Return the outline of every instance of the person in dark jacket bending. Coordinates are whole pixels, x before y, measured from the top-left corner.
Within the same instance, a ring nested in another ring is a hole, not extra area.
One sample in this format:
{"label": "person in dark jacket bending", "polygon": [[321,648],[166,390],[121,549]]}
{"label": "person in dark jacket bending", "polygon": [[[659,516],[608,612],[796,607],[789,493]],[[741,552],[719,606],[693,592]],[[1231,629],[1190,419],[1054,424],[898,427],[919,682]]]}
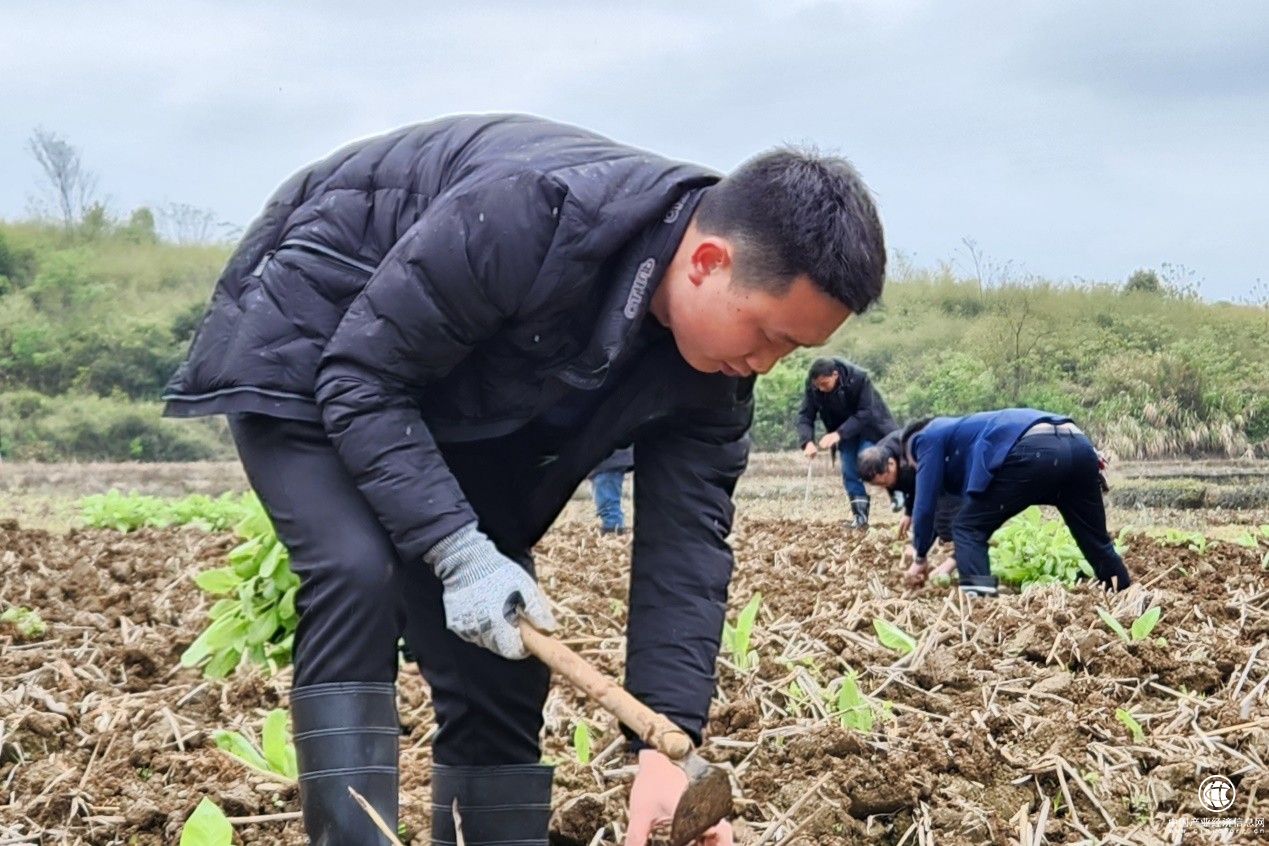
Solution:
{"label": "person in dark jacket bending", "polygon": [[625,475],[633,469],[633,448],[625,447],[617,450],[592,471],[589,477],[601,532],[605,534],[624,534],[626,530],[625,517],[622,509],[621,496]]}
{"label": "person in dark jacket bending", "polygon": [[[901,494],[904,514],[899,523],[899,535],[905,538],[910,537],[916,489],[916,471],[903,454],[901,430],[896,429],[874,445],[859,452],[857,466],[860,477],[866,482],[885,489],[892,495]],[[962,497],[943,491],[938,497],[934,517],[934,533],[939,542],[949,547],[952,543],[952,523],[962,504]],[[924,584],[927,573],[923,567],[918,573],[915,569],[910,570],[905,580],[910,587],[918,587]],[[948,575],[955,567],[955,558],[946,558],[930,575]]]}
{"label": "person in dark jacket bending", "polygon": [[960,588],[970,594],[995,596],[998,580],[989,573],[988,539],[1005,521],[1032,505],[1055,505],[1098,579],[1108,588],[1122,591],[1132,581],[1107,531],[1100,475],[1100,459],[1087,436],[1067,417],[1033,409],[1013,408],[958,417],[941,417],[909,424],[902,433],[904,455],[916,469],[916,493],[913,517],[912,567],[924,570],[934,535],[934,517],[940,492],[963,495],[962,505],[953,521],[952,530]]}
{"label": "person in dark jacket bending", "polygon": [[[854,528],[868,528],[870,497],[857,471],[856,456],[898,427],[884,401],[873,386],[866,371],[839,358],[819,358],[812,363],[805,383],[803,399],[796,422],[800,445],[808,459],[814,459],[820,450],[836,449],[840,454],[843,485],[850,499]],[[822,422],[827,433],[815,442],[815,424],[817,416]]]}
{"label": "person in dark jacket bending", "polygon": [[[394,828],[397,815],[396,641],[404,633],[431,688],[438,728],[433,743],[433,843],[454,843],[453,801],[460,805],[467,844],[546,844],[552,769],[541,763],[539,738],[550,673],[524,651],[517,616],[545,630],[554,626],[550,605],[533,580],[532,548],[591,469],[619,445],[634,444],[636,501],[625,684],[699,742],[707,716],[731,570],[732,491],[747,462],[753,379],[797,347],[822,344],[847,317],[868,307],[882,291],[884,240],[871,197],[845,160],[783,148],[755,158],[727,177],[619,144],[587,131],[523,115],[448,117],[357,142],[294,175],[273,195],[228,262],[187,357],[165,390],[168,416],[226,414],[249,480],[271,517],[301,580],[291,699],[305,827],[317,845],[385,842],[347,793],[354,786]],[[654,824],[672,814],[687,777],[664,756],[634,744],[639,753],[626,843],[642,846]],[[704,840],[731,843],[725,822]]]}

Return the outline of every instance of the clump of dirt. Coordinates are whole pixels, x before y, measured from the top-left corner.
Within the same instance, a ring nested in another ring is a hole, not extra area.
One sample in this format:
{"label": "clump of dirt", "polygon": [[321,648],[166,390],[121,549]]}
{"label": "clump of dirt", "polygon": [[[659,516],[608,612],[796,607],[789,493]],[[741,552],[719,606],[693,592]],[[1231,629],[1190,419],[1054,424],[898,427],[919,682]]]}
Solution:
{"label": "clump of dirt", "polygon": [[[835,525],[771,520],[739,523],[734,538],[738,558],[729,618],[759,590],[764,598],[752,639],[758,667],[740,670],[725,655],[719,669],[719,694],[701,753],[731,770],[737,787],[737,842],[829,846],[869,843],[1011,843],[1044,813],[1046,842],[1076,842],[1090,833],[1123,841],[1165,840],[1177,814],[1197,812],[1197,785],[1209,774],[1236,773],[1241,797],[1269,795],[1247,764],[1263,761],[1269,718],[1265,681],[1269,672],[1269,575],[1259,567],[1263,551],[1212,543],[1205,554],[1134,539],[1126,562],[1144,586],[1110,597],[1091,588],[1041,588],[989,602],[968,602],[951,589],[904,590],[896,542],[880,533],[848,536]],[[176,843],[185,818],[205,795],[234,816],[270,819],[236,826],[241,843],[306,844],[299,820],[278,814],[298,810],[295,785],[250,771],[213,748],[213,731],[233,728],[253,736],[267,710],[286,705],[289,673],[270,678],[249,671],[219,682],[178,667],[179,654],[204,627],[209,600],[192,582],[194,572],[220,564],[234,538],[191,530],[148,530],[128,535],[94,529],[54,534],[0,522],[0,608],[18,605],[38,611],[48,629],[34,640],[0,629],[0,842],[21,836],[70,843]],[[553,844],[617,844],[633,764],[611,719],[571,689],[557,685],[547,706],[544,755],[557,763]],[[542,583],[557,605],[562,628],[603,671],[621,676],[629,545],[579,525],[553,529],[536,551]],[[407,667],[400,678],[402,820],[413,843],[428,843],[431,735],[436,730],[426,685]],[[1151,604],[1164,610],[1150,638],[1126,644],[1099,620],[1100,608],[1127,626]],[[877,642],[875,620],[885,620],[912,636],[918,648],[905,656]],[[579,764],[570,739],[579,719],[594,731],[593,760]],[[849,675],[865,699],[852,703],[840,693]],[[1117,714],[1121,709],[1139,723],[1139,738]]]}

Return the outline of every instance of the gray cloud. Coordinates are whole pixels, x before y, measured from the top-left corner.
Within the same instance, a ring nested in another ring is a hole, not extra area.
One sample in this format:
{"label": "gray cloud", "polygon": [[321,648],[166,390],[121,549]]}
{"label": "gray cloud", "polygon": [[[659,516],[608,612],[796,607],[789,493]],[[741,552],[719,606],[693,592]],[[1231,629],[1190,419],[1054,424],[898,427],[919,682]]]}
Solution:
{"label": "gray cloud", "polygon": [[950,256],[967,234],[995,256],[1045,276],[1118,279],[1142,264],[1183,263],[1205,277],[1209,297],[1238,297],[1266,271],[1264,196],[1269,196],[1269,21],[1250,0],[1201,8],[1181,3],[829,2],[583,3],[526,4],[486,0],[454,5],[307,3],[48,4],[6,10],[6,33],[0,36],[0,215],[19,216],[36,184],[36,168],[21,146],[38,123],[73,139],[119,208],[176,200],[210,207],[243,225],[286,174],[351,139],[443,113],[519,109],[585,125],[635,144],[725,169],[773,143],[808,140],[852,157],[878,195],[891,242],[926,263]]}

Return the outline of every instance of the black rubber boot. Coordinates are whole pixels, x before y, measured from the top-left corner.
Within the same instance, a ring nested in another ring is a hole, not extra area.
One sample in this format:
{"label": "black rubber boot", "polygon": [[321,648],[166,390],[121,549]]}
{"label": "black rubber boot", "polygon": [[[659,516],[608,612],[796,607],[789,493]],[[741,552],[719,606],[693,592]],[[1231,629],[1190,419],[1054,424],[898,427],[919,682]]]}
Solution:
{"label": "black rubber boot", "polygon": [[851,528],[856,529],[867,529],[869,525],[869,520],[870,500],[863,498],[851,499],[851,506],[853,514],[853,520],[851,524]]}
{"label": "black rubber boot", "polygon": [[553,767],[539,764],[493,766],[456,766],[434,765],[432,787],[433,806],[432,829],[432,846],[452,846],[457,843],[452,808],[457,799],[465,845],[474,846],[548,846],[548,835]]}
{"label": "black rubber boot", "polygon": [[341,682],[310,685],[292,690],[290,698],[299,774],[300,799],[305,825],[312,846],[384,846],[389,842],[348,792],[350,786],[359,792],[395,832],[398,810],[398,742],[400,728],[397,717],[395,685],[391,683]]}

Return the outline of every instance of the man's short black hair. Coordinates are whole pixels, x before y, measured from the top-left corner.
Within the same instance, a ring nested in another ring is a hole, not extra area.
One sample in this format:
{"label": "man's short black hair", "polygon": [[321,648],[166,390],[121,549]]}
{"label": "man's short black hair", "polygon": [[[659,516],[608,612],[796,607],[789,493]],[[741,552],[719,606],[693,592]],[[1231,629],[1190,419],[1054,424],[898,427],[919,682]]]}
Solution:
{"label": "man's short black hair", "polygon": [[735,280],[780,295],[801,275],[807,275],[816,286],[857,314],[863,312],[882,295],[886,258],[883,231],[871,195],[853,166],[844,158],[820,154],[816,149],[778,148],[751,159],[706,192],[696,211],[696,223],[704,233],[724,236],[736,242]]}
{"label": "man's short black hair", "polygon": [[888,467],[889,460],[894,457],[891,451],[880,446],[875,445],[859,452],[857,460],[857,468],[860,478],[869,482],[886,471]]}
{"label": "man's short black hair", "polygon": [[832,358],[817,358],[812,362],[809,372],[809,378],[813,380],[833,375],[836,371],[836,364]]}

